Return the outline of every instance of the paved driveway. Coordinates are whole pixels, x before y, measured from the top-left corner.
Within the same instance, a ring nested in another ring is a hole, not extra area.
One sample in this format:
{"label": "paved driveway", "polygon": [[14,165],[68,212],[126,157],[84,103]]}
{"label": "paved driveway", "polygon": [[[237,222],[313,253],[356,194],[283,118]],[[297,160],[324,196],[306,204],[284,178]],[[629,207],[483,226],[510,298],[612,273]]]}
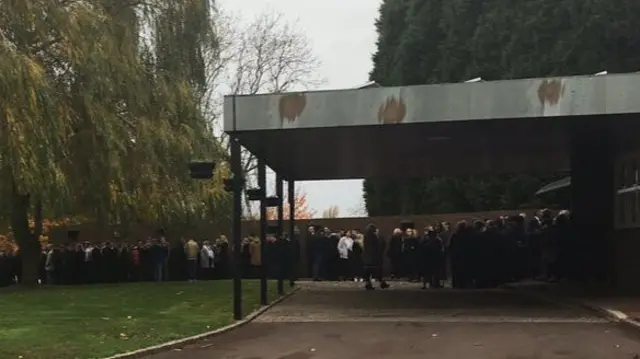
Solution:
{"label": "paved driveway", "polygon": [[585,310],[562,306],[519,295],[515,292],[498,290],[478,291],[421,291],[414,285],[397,283],[391,290],[367,292],[351,283],[305,283],[301,291],[267,312],[253,323],[227,334],[185,348],[156,355],[147,359],[345,359],[352,358],[523,359],[528,358],[633,359],[635,354],[640,352],[640,338],[634,333],[628,333]]}

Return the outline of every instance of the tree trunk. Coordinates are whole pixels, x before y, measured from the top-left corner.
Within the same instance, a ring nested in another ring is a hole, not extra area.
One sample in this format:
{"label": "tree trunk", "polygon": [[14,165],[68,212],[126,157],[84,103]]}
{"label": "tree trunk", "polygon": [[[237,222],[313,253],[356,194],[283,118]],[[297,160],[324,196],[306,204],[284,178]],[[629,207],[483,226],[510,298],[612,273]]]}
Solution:
{"label": "tree trunk", "polygon": [[19,246],[21,261],[22,272],[21,279],[21,284],[31,286],[38,284],[41,249],[39,241],[39,237],[37,237],[30,231],[28,214],[30,205],[30,200],[29,195],[19,194],[15,187],[11,197],[11,225],[14,238]]}
{"label": "tree trunk", "polygon": [[33,216],[34,220],[34,225],[33,236],[36,240],[36,241],[40,242],[40,237],[43,233],[43,206],[42,201],[39,196],[35,203]]}

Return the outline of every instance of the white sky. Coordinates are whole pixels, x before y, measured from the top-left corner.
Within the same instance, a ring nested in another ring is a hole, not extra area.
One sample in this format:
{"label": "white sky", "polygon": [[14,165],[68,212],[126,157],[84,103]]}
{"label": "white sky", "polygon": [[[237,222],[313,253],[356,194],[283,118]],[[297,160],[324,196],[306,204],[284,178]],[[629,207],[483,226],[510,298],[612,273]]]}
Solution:
{"label": "white sky", "polygon": [[[218,7],[239,15],[245,19],[250,19],[267,10],[273,10],[284,15],[289,21],[296,22],[299,29],[305,33],[322,65],[319,76],[327,80],[323,88],[349,88],[368,82],[368,74],[372,66],[371,56],[375,49],[376,34],[374,26],[381,0],[324,0],[320,1],[300,0],[217,0]],[[311,208],[317,211],[317,215],[332,205],[338,205],[340,209],[340,216],[349,216],[352,209],[363,208],[362,187],[362,180],[351,180],[347,181],[322,181],[304,182],[303,187]]]}

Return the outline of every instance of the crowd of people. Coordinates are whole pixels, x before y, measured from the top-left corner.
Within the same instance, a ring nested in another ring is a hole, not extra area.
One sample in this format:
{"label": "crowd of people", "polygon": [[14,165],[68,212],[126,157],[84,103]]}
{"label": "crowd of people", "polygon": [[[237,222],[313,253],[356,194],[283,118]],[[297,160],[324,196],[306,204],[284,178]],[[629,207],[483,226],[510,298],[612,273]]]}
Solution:
{"label": "crowd of people", "polygon": [[[204,240],[198,241],[182,238],[175,241],[166,240],[163,232],[159,232],[156,236],[131,244],[124,241],[108,241],[100,243],[83,242],[54,245],[45,244],[41,254],[38,280],[41,284],[52,285],[70,285],[150,281],[185,281],[222,279],[231,277],[231,254],[228,239],[223,235],[214,241]],[[282,261],[277,259],[285,256],[284,250],[288,250],[290,239],[277,241],[274,236],[268,235],[265,247],[265,256],[275,258],[264,262],[274,264],[263,266],[260,256],[260,241],[253,235],[243,239],[241,253],[241,269],[244,278],[251,278],[261,275],[257,268],[266,268],[270,277],[274,278],[281,274],[277,269],[282,267]],[[14,252],[0,251],[0,287],[21,283],[22,270],[20,250]]]}
{"label": "crowd of people", "polygon": [[[315,226],[309,227],[309,256],[310,270],[314,280],[352,280],[356,282],[365,282],[366,289],[373,289],[372,279],[377,279],[382,288],[387,288],[388,284],[383,273],[387,272],[387,277],[421,283],[423,288],[441,288],[449,280],[454,288],[488,288],[528,278],[549,281],[556,281],[562,278],[565,272],[568,246],[570,213],[564,209],[554,217],[550,210],[543,210],[529,219],[524,213],[492,219],[478,220],[471,223],[459,221],[454,228],[447,222],[426,226],[421,235],[412,223],[406,223],[392,232],[387,241],[374,225],[369,225],[363,233],[359,230],[333,232],[326,228]],[[389,264],[385,272],[384,262]]]}
{"label": "crowd of people", "polygon": [[[301,255],[306,255],[308,270],[314,281],[327,280],[362,282],[368,290],[373,289],[374,279],[383,288],[389,287],[386,278],[421,283],[423,288],[441,288],[449,280],[454,288],[487,288],[526,278],[554,281],[563,277],[563,259],[566,253],[565,239],[569,237],[569,211],[561,211],[553,218],[551,211],[544,210],[532,218],[522,214],[501,217],[493,220],[461,221],[454,228],[447,222],[426,226],[421,234],[412,223],[403,223],[386,238],[372,223],[362,233],[359,229],[337,231],[315,224],[309,225],[304,239],[307,245],[301,248],[300,243],[301,235],[297,229],[292,237],[286,234],[281,239],[272,234],[267,236],[263,250],[260,238],[252,234],[242,240],[240,269],[244,278],[258,278],[265,273],[270,278],[283,278],[293,282],[297,279]],[[181,238],[173,241],[166,239],[162,230],[154,236],[133,244],[124,242],[49,244],[44,247],[41,256],[39,282],[49,285],[68,285],[147,281],[190,281],[230,278],[231,272],[232,249],[226,237],[222,236],[213,241]],[[0,287],[21,282],[21,262],[19,250],[12,253],[0,251]]]}

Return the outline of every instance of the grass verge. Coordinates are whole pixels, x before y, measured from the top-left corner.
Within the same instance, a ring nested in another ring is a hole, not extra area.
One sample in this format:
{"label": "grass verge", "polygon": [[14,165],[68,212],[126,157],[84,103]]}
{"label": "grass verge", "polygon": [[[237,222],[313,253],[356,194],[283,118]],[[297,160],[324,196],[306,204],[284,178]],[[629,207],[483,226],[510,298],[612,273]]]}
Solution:
{"label": "grass verge", "polygon": [[[189,283],[135,283],[131,284],[48,288],[0,293],[0,359],[81,359],[100,358],[202,333],[233,323],[232,312],[232,282],[226,280]],[[259,280],[243,280],[243,314],[246,315],[259,308]],[[275,281],[269,281],[269,301],[275,300],[277,296]]]}

